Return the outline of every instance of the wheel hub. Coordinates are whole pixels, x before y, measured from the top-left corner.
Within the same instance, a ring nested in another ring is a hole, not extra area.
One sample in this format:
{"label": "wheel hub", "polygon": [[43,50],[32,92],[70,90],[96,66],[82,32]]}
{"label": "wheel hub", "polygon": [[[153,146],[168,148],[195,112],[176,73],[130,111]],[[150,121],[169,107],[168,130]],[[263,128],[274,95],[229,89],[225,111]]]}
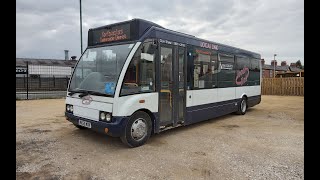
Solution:
{"label": "wheel hub", "polygon": [[131,129],[131,134],[132,138],[139,141],[140,140],[144,138],[147,134],[147,127],[146,123],[144,119],[138,118],[140,119],[136,119],[133,123]]}
{"label": "wheel hub", "polygon": [[241,103],[241,108],[242,112],[245,112],[246,110],[246,101],[244,99]]}

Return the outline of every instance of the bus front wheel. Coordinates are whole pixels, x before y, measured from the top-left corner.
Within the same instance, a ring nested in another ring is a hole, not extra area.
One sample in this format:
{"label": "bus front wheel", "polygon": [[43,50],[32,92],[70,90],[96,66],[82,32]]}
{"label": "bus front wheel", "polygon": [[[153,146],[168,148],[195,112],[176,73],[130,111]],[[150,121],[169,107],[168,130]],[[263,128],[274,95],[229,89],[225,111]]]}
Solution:
{"label": "bus front wheel", "polygon": [[244,115],[246,113],[248,105],[247,107],[247,98],[246,97],[242,97],[242,98],[239,104],[237,114]]}
{"label": "bus front wheel", "polygon": [[125,130],[125,132],[121,135],[120,139],[121,137],[122,142],[130,147],[137,147],[143,145],[149,138],[151,134],[152,128],[152,124],[150,116],[145,112],[141,111],[138,111],[132,115],[127,123]]}

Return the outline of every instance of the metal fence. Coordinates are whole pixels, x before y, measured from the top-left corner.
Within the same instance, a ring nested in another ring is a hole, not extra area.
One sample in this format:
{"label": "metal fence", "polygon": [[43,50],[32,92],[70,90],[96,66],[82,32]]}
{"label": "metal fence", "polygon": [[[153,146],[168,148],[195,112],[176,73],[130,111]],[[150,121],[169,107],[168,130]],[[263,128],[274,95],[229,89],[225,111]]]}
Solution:
{"label": "metal fence", "polygon": [[[16,67],[16,99],[30,99],[53,98],[62,98],[66,96],[66,92],[68,85],[69,80],[71,75],[72,69],[71,67],[56,66],[38,65],[29,65],[27,62],[27,65],[23,67]],[[262,95],[287,95],[304,96],[304,77],[290,77],[286,78],[263,78],[262,83]]]}
{"label": "metal fence", "polygon": [[287,77],[285,78],[263,78],[262,83],[262,94],[265,95],[280,95],[299,96],[304,96],[304,77]]}
{"label": "metal fence", "polygon": [[[61,98],[66,96],[66,92],[72,69],[71,67],[52,66],[32,65],[28,64],[24,67],[16,68],[16,99],[30,99],[53,98]],[[69,67],[70,71],[65,72]]]}

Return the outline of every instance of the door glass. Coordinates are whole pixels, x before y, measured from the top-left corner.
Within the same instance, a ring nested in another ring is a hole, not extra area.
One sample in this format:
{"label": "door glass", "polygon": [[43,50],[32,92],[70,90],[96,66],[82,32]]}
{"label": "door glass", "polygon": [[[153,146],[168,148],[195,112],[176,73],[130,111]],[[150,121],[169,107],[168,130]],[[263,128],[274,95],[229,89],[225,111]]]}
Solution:
{"label": "door glass", "polygon": [[173,52],[172,48],[162,47],[161,46],[160,66],[160,85],[161,89],[160,90],[160,109],[159,107],[160,113],[160,124],[164,124],[161,122],[172,122],[172,106],[173,108],[172,97],[173,93],[172,88],[173,84],[172,67],[172,58],[173,60],[172,53]]}
{"label": "door glass", "polygon": [[178,114],[179,120],[177,121],[183,121],[184,115],[184,106],[185,102],[184,95],[185,97],[184,86],[184,48],[179,48],[178,57],[179,67],[178,65],[179,78],[178,76],[179,86],[179,95],[178,99],[179,103],[178,104]]}

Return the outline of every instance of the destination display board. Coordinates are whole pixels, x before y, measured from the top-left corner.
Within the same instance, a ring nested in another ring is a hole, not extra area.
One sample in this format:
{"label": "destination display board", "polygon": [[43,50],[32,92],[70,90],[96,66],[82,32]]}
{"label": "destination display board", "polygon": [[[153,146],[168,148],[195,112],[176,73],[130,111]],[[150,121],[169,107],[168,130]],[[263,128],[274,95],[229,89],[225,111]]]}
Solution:
{"label": "destination display board", "polygon": [[130,41],[131,39],[130,23],[127,23],[125,24],[116,25],[112,26],[108,26],[104,28],[98,29],[94,29],[90,31],[89,30],[88,45],[91,46],[101,44],[118,42],[121,41]]}

